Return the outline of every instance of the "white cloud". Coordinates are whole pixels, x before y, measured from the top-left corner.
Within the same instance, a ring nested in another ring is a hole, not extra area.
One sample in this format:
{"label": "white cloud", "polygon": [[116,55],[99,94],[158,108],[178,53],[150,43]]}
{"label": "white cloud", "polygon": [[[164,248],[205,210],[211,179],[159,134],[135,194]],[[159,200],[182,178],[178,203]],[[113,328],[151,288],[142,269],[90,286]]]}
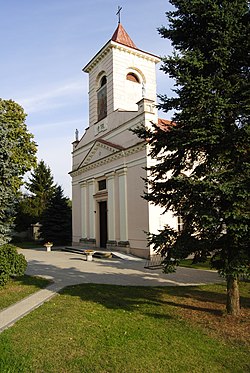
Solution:
{"label": "white cloud", "polygon": [[[17,98],[17,102],[19,102],[24,108],[26,112],[31,113],[47,110],[46,111],[63,106],[65,106],[65,101],[61,99],[64,97],[68,99],[77,98],[81,92],[81,98],[84,94],[86,95],[82,81],[76,81],[74,82],[67,83],[61,86],[50,89],[48,88],[46,92],[31,96],[32,97],[23,97]],[[75,98],[74,95],[78,95]]]}
{"label": "white cloud", "polygon": [[79,128],[83,127],[84,123],[83,119],[82,118],[80,119],[61,121],[54,122],[54,121],[43,123],[41,123],[33,125],[29,125],[29,128],[31,131],[36,130],[34,131],[40,130],[45,131],[43,130],[50,129],[55,129],[59,127],[60,127],[60,129],[64,128],[68,128],[70,126],[72,129],[72,126],[78,128]]}

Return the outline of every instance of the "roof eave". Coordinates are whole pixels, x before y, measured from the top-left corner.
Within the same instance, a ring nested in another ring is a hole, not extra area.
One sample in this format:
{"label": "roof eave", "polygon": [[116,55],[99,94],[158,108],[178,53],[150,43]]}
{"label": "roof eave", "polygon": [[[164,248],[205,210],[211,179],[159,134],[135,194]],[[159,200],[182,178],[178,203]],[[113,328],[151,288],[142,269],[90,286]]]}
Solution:
{"label": "roof eave", "polygon": [[101,56],[104,51],[105,53],[105,51],[109,45],[110,43],[111,45],[111,40],[109,40],[95,55],[89,62],[85,67],[83,67],[82,71],[85,72],[89,73],[89,68],[98,57],[100,54]]}
{"label": "roof eave", "polygon": [[90,61],[82,70],[82,71],[87,73],[91,71],[91,66],[105,55],[112,47],[123,48],[131,53],[138,54],[144,54],[146,58],[151,59],[153,62],[158,63],[161,61],[161,58],[153,54],[144,51],[137,48],[130,47],[124,44],[117,42],[113,41],[110,39],[101,49]]}

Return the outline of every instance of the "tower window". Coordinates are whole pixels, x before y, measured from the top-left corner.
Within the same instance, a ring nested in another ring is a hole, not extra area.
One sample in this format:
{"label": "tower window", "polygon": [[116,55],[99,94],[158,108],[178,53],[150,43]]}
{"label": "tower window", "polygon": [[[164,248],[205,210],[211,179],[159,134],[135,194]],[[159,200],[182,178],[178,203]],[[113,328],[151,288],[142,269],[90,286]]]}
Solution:
{"label": "tower window", "polygon": [[98,120],[99,121],[107,116],[107,80],[106,76],[103,76],[100,82],[100,87],[97,92],[97,98],[98,104],[97,108]]}
{"label": "tower window", "polygon": [[100,87],[103,87],[105,84],[106,86],[107,80],[106,76],[105,76],[103,77],[102,77],[100,85]]}
{"label": "tower window", "polygon": [[140,83],[139,79],[137,75],[133,73],[128,73],[126,77],[126,79],[136,83]]}

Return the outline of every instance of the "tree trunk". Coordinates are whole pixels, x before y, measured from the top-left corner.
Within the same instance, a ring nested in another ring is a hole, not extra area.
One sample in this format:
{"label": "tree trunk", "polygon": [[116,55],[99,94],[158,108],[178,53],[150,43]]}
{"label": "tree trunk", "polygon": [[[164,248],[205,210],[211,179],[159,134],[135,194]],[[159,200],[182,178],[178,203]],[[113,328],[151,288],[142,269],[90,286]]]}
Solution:
{"label": "tree trunk", "polygon": [[227,313],[234,316],[238,316],[240,313],[240,301],[239,290],[238,279],[234,278],[234,277],[229,275],[228,277],[227,275],[227,306],[226,304]]}

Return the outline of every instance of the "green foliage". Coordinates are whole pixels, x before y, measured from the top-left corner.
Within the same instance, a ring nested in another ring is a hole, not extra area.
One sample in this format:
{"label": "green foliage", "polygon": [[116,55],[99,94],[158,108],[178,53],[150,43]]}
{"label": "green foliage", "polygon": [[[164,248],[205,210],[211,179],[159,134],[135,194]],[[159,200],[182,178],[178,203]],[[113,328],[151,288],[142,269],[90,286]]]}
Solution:
{"label": "green foliage", "polygon": [[41,232],[40,236],[46,241],[51,241],[55,244],[63,244],[71,242],[72,229],[71,218],[71,201],[67,198],[63,196],[63,192],[61,187],[54,184],[54,182],[50,167],[45,164],[42,160],[33,171],[26,185],[29,194],[23,195],[19,199],[17,219],[16,218],[17,230],[20,231],[27,229],[30,225],[30,224],[38,222],[42,224]]}
{"label": "green foliage", "polygon": [[32,195],[33,197],[31,201],[31,207],[33,211],[33,215],[40,217],[45,209],[47,204],[55,189],[54,181],[52,173],[50,167],[45,164],[43,160],[41,160],[31,174],[31,177],[29,178],[29,182],[26,182],[26,186],[28,190]]}
{"label": "green foliage", "polygon": [[[172,125],[162,129],[155,125],[148,129],[137,129],[137,134],[148,142],[151,149],[151,156],[159,161],[157,165],[150,167],[151,177],[148,183],[150,192],[144,197],[155,204],[172,210],[176,215],[182,217],[184,223],[183,232],[176,232],[167,227],[157,235],[150,235],[150,242],[160,251],[175,260],[184,258],[191,254],[195,254],[197,258],[205,259],[207,255],[212,255],[211,263],[223,276],[237,278],[240,274],[248,272],[250,259],[249,246],[249,178],[250,174],[249,159],[249,77],[249,9],[247,0],[240,0],[236,2],[224,0],[171,0],[170,3],[175,6],[175,10],[167,13],[168,26],[159,28],[160,36],[170,39],[174,48],[174,54],[163,59],[162,70],[175,80],[174,97],[161,96],[160,108],[166,112],[173,110]],[[171,269],[170,261],[166,259],[166,270]]]}
{"label": "green foliage", "polygon": [[32,214],[31,203],[31,197],[30,195],[21,193],[18,199],[18,201],[16,210],[15,227],[15,231],[20,232],[26,231],[31,225],[31,224],[35,224],[37,222],[37,218]]}
{"label": "green foliage", "polygon": [[20,196],[18,203],[18,207],[16,221],[16,230],[20,232],[27,229],[30,225],[41,221],[42,215],[46,208],[50,199],[55,191],[55,186],[53,176],[50,167],[45,164],[42,159],[33,170],[30,177],[29,176],[29,181],[25,183],[28,193]]}
{"label": "green foliage", "polygon": [[15,213],[15,207],[19,189],[23,182],[21,177],[35,164],[36,160],[35,154],[37,150],[35,142],[33,140],[33,135],[28,132],[25,122],[26,115],[23,110],[23,108],[12,100],[4,100],[0,98],[0,245],[9,241],[11,229],[13,225]]}
{"label": "green foliage", "polygon": [[56,186],[53,196],[49,200],[47,207],[42,216],[41,222],[42,226],[41,231],[41,235],[45,241],[53,242],[53,244],[65,244],[71,242],[72,232],[72,211],[69,202],[68,198],[64,197],[63,192],[61,186]]}
{"label": "green foliage", "polygon": [[4,285],[9,281],[10,277],[21,276],[23,275],[25,271],[27,266],[27,262],[23,254],[18,254],[17,249],[16,247],[10,244],[5,244],[1,246],[0,247],[0,286]]}

